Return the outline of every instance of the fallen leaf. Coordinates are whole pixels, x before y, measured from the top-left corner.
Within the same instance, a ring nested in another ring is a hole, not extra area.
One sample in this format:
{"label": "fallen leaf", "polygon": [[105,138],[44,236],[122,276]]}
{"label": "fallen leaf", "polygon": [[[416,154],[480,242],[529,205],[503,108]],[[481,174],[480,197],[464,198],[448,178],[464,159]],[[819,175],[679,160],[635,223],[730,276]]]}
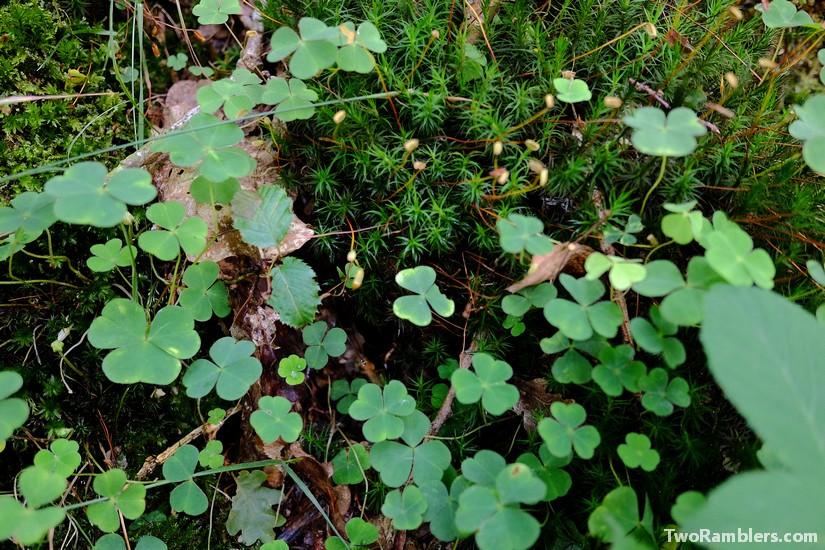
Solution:
{"label": "fallen leaf", "polygon": [[533,256],[530,267],[524,278],[506,289],[513,294],[524,288],[539,284],[545,281],[553,281],[560,273],[566,269],[576,272],[583,272],[584,262],[593,249],[587,246],[571,242],[559,243],[548,253]]}

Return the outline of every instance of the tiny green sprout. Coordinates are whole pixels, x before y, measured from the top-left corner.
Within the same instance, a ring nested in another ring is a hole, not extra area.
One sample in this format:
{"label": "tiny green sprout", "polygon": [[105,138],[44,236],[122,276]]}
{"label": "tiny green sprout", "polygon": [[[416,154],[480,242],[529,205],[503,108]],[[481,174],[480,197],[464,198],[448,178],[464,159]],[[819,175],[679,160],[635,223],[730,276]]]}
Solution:
{"label": "tiny green sprout", "polygon": [[188,69],[191,74],[195,76],[202,76],[208,78],[214,75],[214,71],[211,67],[190,66]]}
{"label": "tiny green sprout", "polygon": [[364,379],[353,379],[351,383],[346,380],[337,380],[333,382],[330,388],[330,399],[334,401],[339,401],[336,405],[336,410],[342,414],[348,414],[350,405],[357,399],[358,392],[363,385],[368,382]]}
{"label": "tiny green sprout", "polygon": [[305,377],[304,371],[306,367],[306,361],[295,354],[283,358],[279,361],[278,374],[285,379],[289,385],[296,385],[300,384],[304,381]]}
{"label": "tiny green sprout", "polygon": [[327,323],[323,321],[319,321],[306,327],[302,332],[302,336],[304,343],[308,346],[304,356],[309,367],[313,369],[322,369],[327,363],[330,356],[335,357],[342,355],[346,350],[346,343],[347,337],[346,332],[342,329],[337,327],[331,328],[327,333]]}
{"label": "tiny green sprout", "polygon": [[642,220],[638,215],[634,214],[629,216],[623,230],[612,225],[606,226],[603,232],[603,237],[606,242],[611,244],[617,242],[626,246],[630,246],[636,244],[637,238],[635,234],[641,231],[644,227]]}
{"label": "tiny green sprout", "polygon": [[259,410],[253,412],[250,418],[250,422],[258,435],[266,443],[271,443],[281,438],[287,443],[291,443],[297,440],[303,428],[303,421],[298,413],[290,412],[292,404],[286,399],[280,396],[262,396],[258,402]]}
{"label": "tiny green sprout", "polygon": [[395,279],[399,286],[415,293],[416,295],[398,297],[393,304],[393,312],[398,317],[409,321],[418,326],[428,326],[432,320],[431,309],[443,317],[449,317],[455,312],[455,306],[454,301],[445,297],[435,283],[436,277],[435,270],[428,266],[419,266],[417,267],[403,270],[397,273]]}
{"label": "tiny green sprout", "polygon": [[588,101],[592,98],[592,94],[588,87],[586,82],[573,78],[562,78],[553,78],[553,83],[557,93],[556,98],[566,103],[574,103]]}
{"label": "tiny green sprout", "polygon": [[709,224],[700,211],[692,210],[697,201],[692,201],[680,204],[664,203],[664,209],[672,213],[663,217],[661,224],[662,231],[667,237],[672,238],[677,244],[687,244],[694,240],[699,240]]}
{"label": "tiny green sprout", "polygon": [[177,71],[181,70],[185,67],[188,60],[188,56],[185,53],[182,52],[169,56],[167,60],[167,66],[171,68],[172,70]]}
{"label": "tiny green sprout", "polygon": [[685,407],[689,406],[691,401],[689,393],[689,387],[686,381],[679,376],[669,381],[667,372],[661,368],[654,368],[647,376],[640,379],[639,389],[644,392],[642,399],[642,405],[648,410],[660,416],[667,416],[673,412],[674,405]]}
{"label": "tiny green sprout", "polygon": [[661,109],[654,107],[641,107],[623,118],[625,124],[635,129],[631,138],[634,147],[644,154],[663,157],[679,157],[688,155],[694,151],[697,145],[697,137],[705,135],[707,131],[693,111],[685,107],[679,107],[672,110],[666,115]]}
{"label": "tiny green sprout", "polygon": [[386,517],[391,519],[393,528],[397,530],[412,530],[418,528],[421,524],[423,520],[423,515],[427,509],[427,503],[422,494],[419,488],[414,485],[410,485],[402,490],[397,489],[388,493],[382,506],[381,511]]}
{"label": "tiny green sprout", "polygon": [[761,4],[756,4],[755,9],[762,12],[762,19],[765,25],[769,28],[791,28],[806,25],[812,25],[813,21],[810,15],[804,11],[798,10],[795,5],[789,0],[771,0],[767,8]]}
{"label": "tiny green sprout", "polygon": [[122,246],[122,240],[115,238],[110,240],[103,244],[96,244],[91,247],[91,251],[93,256],[87,259],[87,265],[92,271],[99,272],[105,272],[110,271],[116,267],[125,267],[131,265],[133,260],[137,255],[137,250],[133,245]]}
{"label": "tiny green sprout", "polygon": [[346,71],[353,71],[364,74],[371,72],[376,64],[371,52],[384,53],[387,49],[387,44],[381,39],[379,31],[371,21],[361,22],[356,32],[353,24],[348,22],[338,27],[345,43],[337,52],[336,61],[339,68]]}
{"label": "tiny green sprout", "polygon": [[[802,150],[803,158],[810,168],[821,175],[825,175],[825,94],[821,93],[812,96],[802,106],[794,105],[794,111],[799,119],[790,124],[789,131],[794,137],[804,142]],[[821,60],[825,64],[825,50],[821,50],[819,54]],[[825,68],[821,74],[825,76]]]}
{"label": "tiny green sprout", "polygon": [[567,404],[557,401],[552,404],[550,411],[553,417],[546,417],[540,421],[537,428],[539,433],[553,455],[560,458],[568,456],[573,449],[581,458],[588,459],[593,457],[595,449],[601,441],[600,435],[595,427],[583,424],[586,418],[585,408],[575,403]]}
{"label": "tiny green sprout", "polygon": [[198,460],[201,467],[208,469],[214,469],[224,465],[223,446],[221,440],[210,440],[198,454]]}
{"label": "tiny green sprout", "polygon": [[654,471],[660,460],[660,456],[658,452],[651,448],[651,443],[648,437],[642,434],[634,433],[628,433],[626,436],[626,443],[619,445],[617,451],[624,464],[629,468],[636,468],[641,467],[644,471],[649,472]]}
{"label": "tiny green sprout", "polygon": [[202,25],[221,25],[227,22],[230,15],[243,13],[239,0],[202,0],[192,8],[192,14],[198,17],[198,22]]}
{"label": "tiny green sprout", "polygon": [[375,384],[366,384],[361,387],[358,393],[358,398],[350,405],[349,414],[353,419],[366,421],[362,429],[365,437],[370,441],[375,443],[389,439],[399,438],[404,433],[404,424],[402,418],[411,414],[415,411],[415,400],[408,394],[405,385],[397,380],[391,380],[383,390]]}

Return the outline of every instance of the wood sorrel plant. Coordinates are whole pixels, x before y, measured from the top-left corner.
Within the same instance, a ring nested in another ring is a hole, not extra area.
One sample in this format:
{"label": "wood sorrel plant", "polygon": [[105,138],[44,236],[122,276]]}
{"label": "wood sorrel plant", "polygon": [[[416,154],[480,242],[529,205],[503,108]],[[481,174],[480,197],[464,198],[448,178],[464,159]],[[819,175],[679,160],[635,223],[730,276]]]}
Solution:
{"label": "wood sorrel plant", "polygon": [[[92,526],[105,533],[95,548],[120,548],[130,536],[125,522],[145,514],[147,490],[173,484],[169,506],[179,514],[203,515],[210,503],[195,478],[239,471],[226,530],[244,544],[280,549],[282,491],[266,486],[263,466],[280,466],[330,526],[327,549],[373,546],[380,536],[369,520],[380,512],[390,521],[395,544],[426,523],[429,535],[444,541],[472,538],[481,549],[527,549],[542,544],[581,544],[585,535],[620,547],[659,548],[664,527],[722,532],[750,524],[762,531],[825,533],[816,514],[825,504],[815,482],[822,477],[823,419],[817,401],[825,383],[807,346],[821,344],[823,328],[812,316],[773,292],[777,272],[774,259],[720,209],[707,217],[680,187],[708,164],[730,164],[734,156],[713,156],[707,130],[720,129],[697,114],[709,99],[688,98],[680,67],[697,58],[697,73],[710,72],[714,56],[703,51],[713,32],[665,64],[653,62],[672,53],[649,31],[635,47],[625,38],[653,24],[636,21],[614,41],[581,48],[563,32],[551,38],[528,25],[511,34],[503,16],[533,17],[525,2],[490,7],[492,20],[457,31],[443,9],[426,6],[395,44],[384,44],[378,23],[330,25],[309,15],[272,33],[268,61],[286,61],[291,77],[261,78],[243,67],[197,92],[200,110],[179,130],[154,139],[147,152],[166,153],[178,168],[191,168],[191,196],[211,209],[211,217],[193,216],[181,202],[161,201],[145,208],[151,228],[138,229],[130,210],[151,203],[158,193],[144,168],[107,169],[99,162],[80,162],[47,182],[43,192],[24,192],[0,210],[0,233],[9,234],[0,255],[10,265],[59,222],[120,230],[123,237],[92,246],[89,269],[122,274],[128,296],[109,299],[86,331],[90,345],[105,352],[101,369],[112,383],[166,386],[180,380],[190,398],[244,399],[255,438],[278,449],[310,437],[295,404],[283,395],[261,395],[257,385],[270,341],[232,336],[207,340],[196,324],[228,316],[234,305],[218,263],[205,258],[219,236],[218,209],[228,208],[240,240],[254,249],[270,294],[262,298],[284,325],[303,329],[304,357],[285,355],[276,369],[288,386],[319,385],[330,358],[346,354],[347,333],[315,318],[326,294],[306,259],[261,252],[283,246],[295,221],[293,198],[276,184],[243,190],[241,183],[257,166],[234,119],[252,119],[259,104],[285,123],[314,118],[337,149],[305,148],[325,166],[313,166],[319,226],[376,222],[357,233],[351,224],[341,287],[374,298],[380,258],[401,290],[390,288],[370,308],[396,317],[426,332],[464,335],[457,363],[441,374],[451,387],[430,401],[426,381],[413,387],[401,380],[334,380],[329,397],[353,422],[335,440],[332,483],[366,487],[361,519],[319,500],[321,492],[282,459],[224,465],[223,444],[213,438],[201,448],[182,443],[162,464],[163,481],[145,484],[115,466],[91,476],[95,499],[68,504],[65,499],[83,461],[78,442],[57,438],[17,475],[18,494],[0,496],[0,538],[34,546],[81,507]],[[765,444],[758,456],[763,469],[734,476],[706,494],[661,490],[680,468],[674,456],[670,417],[704,399],[702,370],[707,370]],[[541,203],[584,186],[576,198],[595,212],[575,238],[552,239],[531,200]],[[802,157],[814,171],[825,130],[821,94],[806,100],[788,131],[803,142]],[[18,373],[0,370],[0,438],[7,439],[28,420],[29,406],[14,395],[24,383]],[[663,89],[610,82],[615,57],[633,64],[633,55],[649,61]],[[383,91],[347,104],[347,117],[325,115],[339,100],[319,101],[324,93],[348,97],[377,66]],[[543,15],[561,22],[593,10],[601,33],[617,22],[602,4],[566,2]],[[787,0],[774,0],[760,15],[770,29],[810,24]],[[225,24],[241,4],[203,0],[192,10],[202,24]],[[638,212],[608,185],[634,161],[644,166],[628,192],[644,199]],[[506,83],[496,47],[513,54],[513,64],[538,77],[533,86]],[[518,433],[467,442],[473,431],[489,435],[510,419],[526,429],[526,440],[516,442]],[[472,245],[477,253],[473,275],[451,255],[459,243]],[[576,146],[581,155],[556,160],[550,150],[554,138]],[[710,8],[710,18],[727,33],[736,14]],[[679,12],[667,19],[664,5],[653,16],[673,25],[673,43],[681,42]],[[461,132],[468,150],[442,144],[441,131]],[[336,163],[357,183],[342,194]],[[809,276],[825,286],[825,269],[813,260]],[[164,541],[143,536],[136,548],[166,548]],[[638,154],[662,157],[657,174],[647,178],[652,166]],[[650,202],[664,184],[664,215]],[[451,42],[426,27],[443,22]],[[637,242],[645,223],[652,233],[647,246]],[[498,269],[523,278],[510,287]],[[460,322],[452,296],[467,304]],[[683,246],[671,261],[654,256]],[[620,1],[620,15],[642,16]],[[518,352],[506,353],[512,338],[521,338]],[[214,410],[209,422],[221,423],[226,413]],[[615,42],[616,53],[606,58],[599,52]],[[625,126],[632,129],[629,146],[620,139]],[[627,103],[605,100],[621,90]],[[601,253],[584,246],[585,238],[598,243]],[[52,349],[65,360],[62,339]],[[766,75],[756,86],[775,86]]]}

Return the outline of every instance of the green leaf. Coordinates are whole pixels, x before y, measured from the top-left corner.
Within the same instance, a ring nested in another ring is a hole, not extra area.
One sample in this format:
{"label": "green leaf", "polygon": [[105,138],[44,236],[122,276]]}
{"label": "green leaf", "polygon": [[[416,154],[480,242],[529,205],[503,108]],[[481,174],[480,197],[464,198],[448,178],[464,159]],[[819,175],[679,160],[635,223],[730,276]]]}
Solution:
{"label": "green leaf", "polygon": [[191,256],[196,256],[202,252],[206,246],[206,238],[208,231],[207,223],[198,216],[192,216],[185,219],[186,209],[183,204],[173,201],[154,204],[148,208],[146,214],[148,219],[163,229],[147,231],[141,234],[138,240],[139,246],[147,252],[164,261],[171,261],[176,259],[181,248]]}
{"label": "green leaf", "polygon": [[220,440],[210,440],[198,454],[198,462],[203,468],[210,469],[218,468],[224,464],[223,445]]}
{"label": "green leaf", "polygon": [[309,119],[315,114],[315,107],[313,103],[319,98],[316,92],[307,88],[306,84],[298,78],[285,79],[278,77],[268,80],[262,95],[262,102],[271,105],[276,105],[275,114],[281,121],[286,122]]}
{"label": "green leaf", "polygon": [[171,161],[177,166],[188,167],[200,163],[197,173],[214,182],[222,182],[232,178],[239,178],[251,173],[255,166],[255,161],[242,149],[232,147],[244,138],[243,130],[231,123],[221,121],[212,115],[204,113],[198,113],[191,118],[189,122],[182,130],[165,135],[154,144],[152,151],[169,153]]}
{"label": "green leaf", "polygon": [[762,249],[753,250],[753,241],[742,229],[733,224],[726,226],[724,230],[715,230],[704,236],[703,244],[707,249],[705,256],[710,266],[730,284],[738,286],[748,286],[755,284],[761,288],[772,289],[775,272],[774,263],[766,251]]}
{"label": "green leaf", "polygon": [[566,495],[572,486],[572,478],[567,472],[561,469],[561,466],[568,464],[572,458],[572,454],[564,459],[559,459],[550,454],[545,444],[541,448],[542,462],[535,455],[528,453],[522,454],[516,461],[530,467],[535,475],[544,482],[546,490],[545,496],[543,500],[549,502]]}
{"label": "green leaf", "polygon": [[65,478],[69,477],[81,463],[81,457],[78,451],[80,445],[76,442],[65,439],[58,439],[52,442],[49,449],[42,449],[36,454],[33,462],[35,466],[46,471],[55,473]]}
{"label": "green leaf", "polygon": [[604,541],[611,542],[620,540],[640,523],[637,495],[631,487],[619,487],[606,495],[601,505],[595,509],[588,519],[588,526],[590,534]]}
{"label": "green leaf", "polygon": [[200,203],[211,204],[230,204],[235,194],[240,188],[240,184],[237,179],[232,178],[219,182],[214,182],[203,176],[198,176],[190,185],[190,193],[195,200]]}
{"label": "green leaf", "polygon": [[660,454],[651,448],[651,444],[649,438],[643,434],[633,433],[626,434],[626,444],[620,444],[617,450],[618,454],[626,466],[630,468],[636,468],[641,467],[644,471],[649,472],[654,471],[660,460]]}
{"label": "green leaf", "polygon": [[301,417],[298,413],[290,412],[292,405],[288,400],[280,396],[262,396],[258,402],[259,410],[253,412],[250,418],[250,422],[256,432],[265,443],[271,443],[281,438],[288,443],[296,441],[300,435],[303,425]]}
{"label": "green leaf", "polygon": [[370,455],[363,445],[359,444],[355,444],[350,447],[344,448],[339,451],[332,460],[332,464],[334,472],[332,479],[337,484],[356,484],[364,481],[364,474],[371,466]]}
{"label": "green leaf", "polygon": [[588,101],[592,98],[592,94],[588,87],[586,82],[578,79],[558,78],[553,78],[553,84],[557,92],[556,97],[561,101],[568,103],[572,103]]}
{"label": "green leaf", "polygon": [[660,310],[664,318],[670,322],[682,326],[696,325],[702,322],[703,316],[703,310],[706,293],[707,292],[693,288],[681,288],[665,297],[660,306]]}
{"label": "green leaf", "polygon": [[193,445],[182,445],[163,465],[162,470],[164,478],[169,481],[178,482],[191,479],[198,462],[198,451]]}
{"label": "green leaf", "polygon": [[282,358],[279,363],[278,372],[279,376],[283,377],[289,385],[297,385],[302,383],[305,378],[304,370],[306,369],[306,363],[305,359],[293,354],[289,356]]}
{"label": "green leaf", "polygon": [[0,234],[14,233],[20,229],[28,233],[39,233],[49,228],[57,219],[54,212],[55,197],[46,193],[38,193],[26,191],[16,195],[11,202],[11,206],[0,206]]}
{"label": "green leaf", "polygon": [[308,17],[304,17],[299,20],[298,27],[300,36],[288,27],[281,27],[273,33],[271,40],[271,50],[266,59],[271,62],[279,61],[292,53],[289,65],[289,71],[296,78],[305,79],[314,77],[318,72],[331,66],[335,63],[337,50],[336,44],[340,31],[336,28],[327,27],[322,21]]}
{"label": "green leaf", "polygon": [[336,408],[340,414],[349,414],[349,407],[356,399],[360,389],[367,381],[359,378],[353,380],[351,384],[345,380],[337,380],[333,382],[330,391],[330,399],[338,401]]}
{"label": "green leaf", "polygon": [[375,443],[389,439],[396,439],[404,433],[404,423],[401,418],[412,414],[415,409],[415,401],[408,393],[404,384],[396,380],[392,380],[384,387],[383,392],[376,384],[366,384],[361,387],[358,393],[358,398],[350,405],[349,414],[353,419],[366,421],[362,429],[365,437],[370,441]]}
{"label": "green leaf", "polygon": [[406,487],[403,491],[395,490],[388,493],[381,508],[381,512],[386,516],[392,520],[392,526],[397,530],[410,530],[415,529],[420,526],[423,520],[422,516],[427,508],[427,504],[420,490],[414,484]]}
{"label": "green leaf", "polygon": [[573,383],[580,385],[585,384],[592,379],[592,367],[590,362],[575,349],[569,349],[564,355],[554,361],[551,369],[553,377],[556,381],[564,384]]}
{"label": "green leaf", "polygon": [[68,486],[66,477],[54,472],[49,469],[36,466],[31,466],[21,471],[18,480],[18,486],[29,507],[36,508],[53,501],[61,496]]}
{"label": "green leaf", "polygon": [[181,368],[180,360],[192,357],[200,349],[200,338],[193,329],[194,321],[189,313],[176,305],[162,308],[152,321],[148,321],[143,307],[130,300],[117,298],[106,304],[100,316],[93,321],[88,332],[89,343],[100,349],[115,349],[104,357],[103,371],[112,382],[128,384],[139,382],[160,385],[169,384],[177,378]]}
{"label": "green leaf", "polygon": [[341,356],[346,350],[346,344],[347,336],[345,331],[339,327],[332,328],[327,332],[327,323],[323,321],[319,321],[307,327],[302,332],[302,336],[304,343],[308,346],[305,355],[306,362],[312,369],[322,369],[327,363],[330,356]]}
{"label": "green leaf", "polygon": [[96,476],[93,485],[96,492],[102,496],[109,497],[110,500],[93,504],[87,507],[86,512],[88,517],[91,522],[105,532],[112,532],[120,528],[120,520],[118,510],[128,519],[136,519],[142,515],[145,509],[145,499],[146,489],[144,485],[138,484],[127,484],[126,473],[118,469],[113,469]]}
{"label": "green leaf", "polygon": [[194,481],[189,480],[180,484],[171,491],[169,501],[172,509],[193,516],[201,515],[208,507],[208,500],[205,494],[197,485]]}
{"label": "green leaf", "polygon": [[449,494],[442,480],[435,480],[421,484],[419,487],[427,503],[427,509],[423,517],[424,521],[429,522],[429,528],[431,533],[442,541],[451,541],[456,539],[459,535],[455,522],[455,513],[460,495],[467,487],[469,483],[464,477],[459,477],[451,483]]}
{"label": "green leaf", "polygon": [[664,318],[660,312],[658,307],[654,305],[651,309],[650,316],[653,321],[653,325],[644,318],[634,318],[630,323],[631,332],[639,346],[647,352],[657,355],[662,355],[666,363],[670,368],[674,368],[684,363],[686,356],[685,349],[681,341],[671,336],[677,333],[678,327]]}
{"label": "green leaf", "polygon": [[474,483],[491,488],[495,487],[496,479],[499,474],[506,466],[506,462],[502,456],[495,452],[486,449],[482,449],[475,454],[472,458],[465,459],[462,463],[462,475]]}
{"label": "green leaf", "polygon": [[16,429],[23,425],[28,417],[29,413],[29,408],[24,400],[16,398],[8,398],[23,386],[23,378],[16,372],[6,370],[0,372],[0,441],[4,441],[10,437]]}
{"label": "green leaf", "polygon": [[319,297],[320,288],[315,280],[315,273],[308,265],[301,260],[293,257],[285,257],[280,266],[273,267],[270,273],[272,280],[272,290],[271,295],[267,302],[280,316],[283,323],[294,328],[308,324],[313,321],[317,308],[321,301]]}
{"label": "green leaf", "polygon": [[224,283],[217,280],[220,270],[217,264],[211,261],[203,261],[188,266],[183,276],[183,281],[186,286],[181,292],[179,299],[179,305],[190,313],[196,321],[206,321],[210,319],[213,313],[219,317],[226,317],[231,311],[228,299],[228,292]]}
{"label": "green leaf", "polygon": [[647,276],[646,267],[638,263],[623,259],[616,256],[606,256],[598,252],[593,252],[587,258],[585,262],[586,280],[598,280],[605,272],[609,271],[609,279],[612,286],[616,289],[622,291],[628,290],[635,284],[644,280]]}
{"label": "green leaf", "polygon": [[694,151],[697,145],[696,138],[705,134],[707,130],[701,123],[693,111],[685,107],[679,107],[672,110],[666,115],[661,109],[654,107],[640,107],[623,119],[626,124],[636,130],[631,137],[634,147],[642,153],[648,155],[668,157],[679,157],[688,155]]}
{"label": "green leaf", "polygon": [[500,235],[500,243],[503,251],[513,254],[520,254],[526,251],[531,254],[545,254],[551,251],[553,246],[552,241],[543,234],[544,224],[538,218],[516,214],[511,214],[505,219],[499,219],[496,223],[496,227]]}
{"label": "green leaf", "polygon": [[464,404],[470,404],[481,400],[485,410],[491,414],[497,416],[502,414],[514,406],[518,400],[519,394],[516,387],[505,382],[513,376],[513,371],[509,364],[501,360],[497,360],[485,353],[475,353],[472,363],[475,372],[465,369],[459,369],[453,372],[451,379],[458,401]]}
{"label": "green leaf", "polygon": [[210,355],[213,361],[198,359],[188,368],[182,380],[188,396],[194,398],[200,398],[206,396],[214,387],[221,398],[232,402],[242,397],[261,375],[262,371],[261,363],[256,357],[252,357],[255,351],[255,346],[251,341],[245,340],[237,341],[232,337],[225,337],[216,341],[210,348]]}
{"label": "green leaf", "polygon": [[775,294],[752,288],[738,288],[719,285],[710,290],[706,304],[706,318],[700,334],[712,374],[729,399],[746,419],[751,427],[792,471],[822,474],[825,470],[825,410],[820,406],[822,393],[825,389],[821,360],[825,355],[825,328],[800,307]]}
{"label": "green leaf", "polygon": [[27,545],[33,545],[44,539],[50,530],[60,524],[64,519],[66,514],[64,509],[56,507],[48,507],[35,510],[24,506],[15,499],[9,496],[0,496],[0,539],[5,540],[13,537],[18,544]]}
{"label": "green leaf", "polygon": [[167,66],[173,70],[177,71],[181,70],[185,67],[188,60],[188,56],[183,52],[179,52],[179,53],[172,55],[167,58]]}
{"label": "green leaf", "polygon": [[762,19],[765,25],[769,28],[791,28],[804,25],[813,24],[813,21],[809,14],[803,11],[798,11],[795,5],[790,0],[771,0],[766,10],[762,4],[758,4],[754,7],[762,13]]}
{"label": "green leaf", "polygon": [[345,527],[348,536],[352,544],[361,545],[370,545],[377,541],[379,536],[378,529],[373,525],[356,516],[348,521]]}
{"label": "green leaf", "polygon": [[239,0],[202,0],[192,8],[192,14],[198,17],[198,22],[202,25],[222,25],[228,21],[229,15],[242,13],[242,9]]}
{"label": "green leaf", "polygon": [[110,271],[116,267],[124,267],[132,265],[132,261],[137,255],[137,250],[133,245],[122,246],[122,241],[116,238],[108,241],[104,244],[97,244],[92,246],[90,250],[94,256],[88,258],[86,262],[90,270],[97,272],[105,272]]}
{"label": "green leaf", "polygon": [[634,360],[634,349],[627,345],[623,344],[613,348],[606,348],[599,356],[600,364],[593,369],[592,375],[593,379],[602,389],[606,394],[614,397],[622,394],[625,388],[631,392],[637,392],[639,388],[639,382],[646,373],[646,369],[643,363]]}
{"label": "green leaf", "polygon": [[257,192],[241,190],[235,193],[232,203],[234,218],[234,226],[239,230],[244,241],[254,246],[265,248],[276,246],[286,237],[294,217],[291,211],[292,205],[292,200],[281,187],[271,185],[261,187]]}
{"label": "green leaf", "polygon": [[804,142],[802,151],[804,160],[810,168],[821,175],[825,175],[825,94],[819,93],[810,97],[803,106],[795,105],[794,110],[799,119],[790,124],[789,128],[790,134]]}
{"label": "green leaf", "polygon": [[424,482],[441,479],[445,470],[449,467],[451,460],[451,453],[443,442],[436,440],[421,443],[430,426],[430,422],[424,414],[417,410],[403,418],[404,430],[402,437],[406,444],[389,441],[378,442],[373,447],[370,455],[372,467],[380,473],[382,481],[390,487],[401,487],[412,473],[414,482],[419,485]]}
{"label": "green leaf", "polygon": [[673,406],[687,407],[690,403],[689,388],[687,382],[678,376],[668,382],[668,374],[664,369],[655,368],[639,380],[639,389],[644,392],[642,399],[642,405],[648,410],[660,416],[667,416],[673,412]]}
{"label": "green leaf", "polygon": [[251,472],[243,471],[237,476],[237,487],[235,495],[232,500],[232,507],[226,523],[227,530],[231,536],[235,536],[240,532],[239,541],[246,545],[251,545],[259,541],[264,542],[273,541],[275,537],[274,529],[278,523],[278,516],[272,507],[281,502],[283,495],[281,491],[262,486],[266,479],[266,474],[261,470],[256,470]]}
{"label": "green leaf", "polygon": [[107,170],[101,162],[82,162],[75,165],[65,171],[63,175],[51,178],[45,185],[45,192],[54,199],[54,215],[61,221],[82,225],[91,225],[97,227],[112,227],[121,222],[127,212],[126,205],[141,205],[151,201],[157,196],[157,190],[152,184],[152,177],[146,170],[129,168],[117,171],[107,179]]}
{"label": "green leaf", "polygon": [[634,291],[643,296],[650,297],[658,297],[665,296],[671,292],[684,286],[685,282],[677,266],[672,262],[668,260],[656,260],[645,265],[647,276],[642,281],[634,283],[632,287]]}
{"label": "green leaf", "polygon": [[428,266],[417,266],[419,267],[402,270],[396,274],[395,281],[402,287],[417,294],[413,296],[403,296],[395,300],[393,304],[393,312],[398,317],[409,321],[418,326],[428,326],[432,320],[431,309],[443,317],[450,317],[455,311],[455,303],[444,296],[435,284],[436,275],[434,269]]}
{"label": "green leaf", "polygon": [[583,407],[577,404],[567,404],[557,401],[551,405],[550,411],[554,418],[546,417],[540,421],[537,428],[539,433],[553,455],[557,457],[565,457],[570,454],[572,449],[582,458],[589,459],[594,455],[594,451],[601,441],[599,433],[593,426],[583,425],[586,418],[586,413]]}
{"label": "green leaf", "polygon": [[263,88],[257,76],[246,69],[241,68],[234,71],[232,78],[222,79],[212,83],[211,86],[205,86],[198,89],[196,96],[202,112],[213,113],[222,107],[227,118],[233,119],[246,114],[260,101]]}

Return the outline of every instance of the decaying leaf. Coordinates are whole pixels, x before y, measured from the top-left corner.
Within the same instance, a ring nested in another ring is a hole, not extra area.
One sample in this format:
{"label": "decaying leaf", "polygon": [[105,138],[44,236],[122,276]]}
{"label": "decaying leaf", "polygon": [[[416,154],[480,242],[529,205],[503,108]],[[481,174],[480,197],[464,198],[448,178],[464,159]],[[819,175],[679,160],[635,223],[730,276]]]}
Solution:
{"label": "decaying leaf", "polygon": [[526,287],[536,285],[546,281],[553,281],[563,271],[583,272],[584,262],[593,249],[588,246],[571,242],[559,243],[548,253],[533,256],[529,270],[523,279],[507,288],[509,292],[514,293]]}
{"label": "decaying leaf", "polygon": [[547,391],[548,383],[546,379],[542,378],[537,378],[532,380],[524,381],[514,378],[513,383],[517,388],[519,392],[519,399],[513,409],[517,414],[522,416],[523,425],[526,430],[531,431],[535,429],[537,425],[537,418],[541,418],[549,408],[552,403],[556,401],[569,402],[562,398],[561,394],[555,393],[552,394]]}

